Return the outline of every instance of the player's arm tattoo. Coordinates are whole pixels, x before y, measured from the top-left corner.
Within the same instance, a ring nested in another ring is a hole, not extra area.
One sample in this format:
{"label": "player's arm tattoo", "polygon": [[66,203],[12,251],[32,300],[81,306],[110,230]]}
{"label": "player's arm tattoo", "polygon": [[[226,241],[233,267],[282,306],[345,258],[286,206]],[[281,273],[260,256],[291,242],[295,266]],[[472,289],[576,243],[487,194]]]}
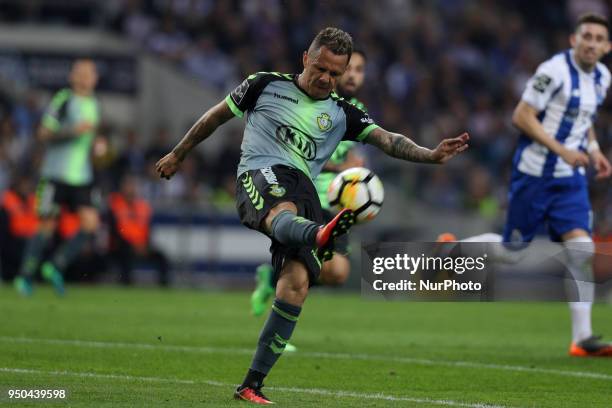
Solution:
{"label": "player's arm tattoo", "polygon": [[376,128],[368,136],[364,142],[374,145],[389,155],[396,158],[408,161],[426,163],[433,163],[431,156],[432,154],[431,150],[420,146],[404,135],[389,132],[380,128]]}
{"label": "player's arm tattoo", "polygon": [[201,142],[210,136],[218,127],[234,117],[234,115],[225,101],[221,101],[202,115],[189,130],[172,151],[178,158],[182,161],[191,150]]}

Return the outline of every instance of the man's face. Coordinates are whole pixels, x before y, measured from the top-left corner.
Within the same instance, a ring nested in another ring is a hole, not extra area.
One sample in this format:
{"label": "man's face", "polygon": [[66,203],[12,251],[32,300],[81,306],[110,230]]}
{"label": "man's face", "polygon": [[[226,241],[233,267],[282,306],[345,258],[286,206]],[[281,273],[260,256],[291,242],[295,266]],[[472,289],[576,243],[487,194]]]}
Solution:
{"label": "man's face", "polygon": [[571,35],[570,40],[571,45],[574,50],[577,61],[580,65],[592,68],[603,56],[609,52],[610,48],[609,34],[607,29],[603,25],[594,23],[584,23],[580,25],[575,33]]}
{"label": "man's face", "polygon": [[338,88],[342,95],[351,97],[356,95],[363,84],[365,76],[365,60],[362,54],[357,52],[352,54],[348,65],[343,75],[338,81]]}
{"label": "man's face", "polygon": [[304,52],[303,59],[304,70],[302,74],[303,80],[306,85],[305,91],[314,99],[323,99],[328,97],[331,92],[335,89],[337,81],[342,75],[346,68],[348,60],[348,55],[337,55],[332,52],[326,47],[322,46],[318,51]]}
{"label": "man's face", "polygon": [[73,66],[70,75],[70,81],[73,87],[80,92],[89,93],[93,91],[97,83],[98,77],[95,64],[90,60],[77,60]]}

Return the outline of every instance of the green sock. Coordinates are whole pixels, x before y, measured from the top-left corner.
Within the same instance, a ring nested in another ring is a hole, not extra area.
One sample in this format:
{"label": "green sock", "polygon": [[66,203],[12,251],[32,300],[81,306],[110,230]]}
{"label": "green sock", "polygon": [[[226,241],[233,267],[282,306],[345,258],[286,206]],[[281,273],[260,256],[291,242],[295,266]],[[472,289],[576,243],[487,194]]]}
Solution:
{"label": "green sock", "polygon": [[20,275],[29,278],[33,277],[39,265],[41,256],[47,245],[50,239],[50,235],[39,232],[29,239],[26,246],[22,263],[20,270]]}
{"label": "green sock", "polygon": [[315,246],[316,236],[320,225],[302,217],[298,216],[287,210],[285,210],[276,215],[272,222],[272,236],[281,243],[290,246]]}
{"label": "green sock", "polygon": [[52,262],[56,268],[63,272],[68,265],[77,257],[84,245],[90,238],[91,234],[80,231],[70,239],[64,242],[56,252],[52,260]]}
{"label": "green sock", "polygon": [[267,375],[282,353],[288,340],[289,340],[294,329],[301,311],[301,307],[290,304],[276,298],[268,319],[265,324],[260,336],[256,352],[251,365],[251,370]]}

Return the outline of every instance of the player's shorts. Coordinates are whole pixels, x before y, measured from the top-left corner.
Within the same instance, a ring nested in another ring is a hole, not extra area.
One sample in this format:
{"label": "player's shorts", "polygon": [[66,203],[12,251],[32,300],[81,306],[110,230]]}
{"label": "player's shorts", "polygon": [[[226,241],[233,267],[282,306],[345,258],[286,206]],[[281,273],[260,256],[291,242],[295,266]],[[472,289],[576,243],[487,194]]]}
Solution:
{"label": "player's shorts", "polygon": [[504,242],[531,242],[542,225],[546,225],[551,240],[556,242],[560,241],[563,234],[575,229],[582,229],[590,233],[592,228],[592,215],[586,178],[580,174],[569,178],[546,178],[536,177],[517,172],[513,176],[510,188],[508,214],[503,236]]}
{"label": "player's shorts", "polygon": [[[334,244],[334,253],[345,256],[348,256],[350,250],[349,247],[349,234],[345,234],[335,239]],[[324,222],[327,223],[334,218],[336,214],[331,211],[327,209],[323,209]]]}
{"label": "player's shorts", "polygon": [[[281,202],[291,202],[295,204],[298,210],[298,215],[317,223],[324,224],[323,215],[316,190],[311,180],[301,171],[282,165],[277,165],[258,170],[250,170],[241,174],[237,181],[237,187],[236,204],[241,222],[246,226],[270,236],[265,230],[264,221],[271,209]],[[321,267],[321,263],[316,254],[316,247],[291,247],[284,245],[270,237],[272,241],[270,249],[272,256],[272,264],[274,269],[273,282],[277,281],[285,261],[289,259],[295,259],[301,261],[307,268],[311,285],[318,280]]]}
{"label": "player's shorts", "polygon": [[57,216],[62,206],[71,211],[75,211],[80,207],[94,207],[99,200],[96,198],[97,192],[91,184],[80,186],[74,186],[59,182],[45,179],[41,179],[37,187],[36,194],[36,207],[38,215],[44,217]]}

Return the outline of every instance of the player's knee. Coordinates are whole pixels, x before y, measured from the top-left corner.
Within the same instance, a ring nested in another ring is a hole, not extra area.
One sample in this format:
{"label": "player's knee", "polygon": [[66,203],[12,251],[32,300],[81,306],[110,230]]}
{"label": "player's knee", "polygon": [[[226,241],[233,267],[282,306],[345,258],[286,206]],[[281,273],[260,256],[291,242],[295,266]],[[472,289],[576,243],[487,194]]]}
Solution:
{"label": "player's knee", "polygon": [[305,297],[308,291],[309,284],[308,277],[307,276],[303,277],[295,278],[291,279],[288,279],[285,286],[287,290],[299,296],[303,296]]}
{"label": "player's knee", "polygon": [[276,293],[276,297],[291,304],[301,306],[307,297],[309,285],[307,279],[306,282],[288,282],[287,284],[277,283]]}
{"label": "player's knee", "polygon": [[292,202],[281,202],[272,208],[269,212],[264,221],[264,226],[267,232],[271,234],[272,228],[272,223],[275,217],[280,213],[284,211],[289,211],[297,215],[297,209],[296,205]]}
{"label": "player's knee", "polygon": [[595,246],[590,236],[578,236],[564,241],[564,245],[566,249],[568,260],[571,265],[577,267],[581,267],[588,263],[592,260],[595,250]]}
{"label": "player's knee", "polygon": [[276,290],[276,297],[293,305],[301,305],[307,297],[309,286],[309,279],[307,270],[302,264],[296,261],[288,261],[285,265],[277,283]]}
{"label": "player's knee", "polygon": [[328,285],[335,286],[344,284],[348,278],[350,270],[350,264],[347,258],[341,255],[335,254],[332,260],[324,263],[321,272],[321,283]]}

